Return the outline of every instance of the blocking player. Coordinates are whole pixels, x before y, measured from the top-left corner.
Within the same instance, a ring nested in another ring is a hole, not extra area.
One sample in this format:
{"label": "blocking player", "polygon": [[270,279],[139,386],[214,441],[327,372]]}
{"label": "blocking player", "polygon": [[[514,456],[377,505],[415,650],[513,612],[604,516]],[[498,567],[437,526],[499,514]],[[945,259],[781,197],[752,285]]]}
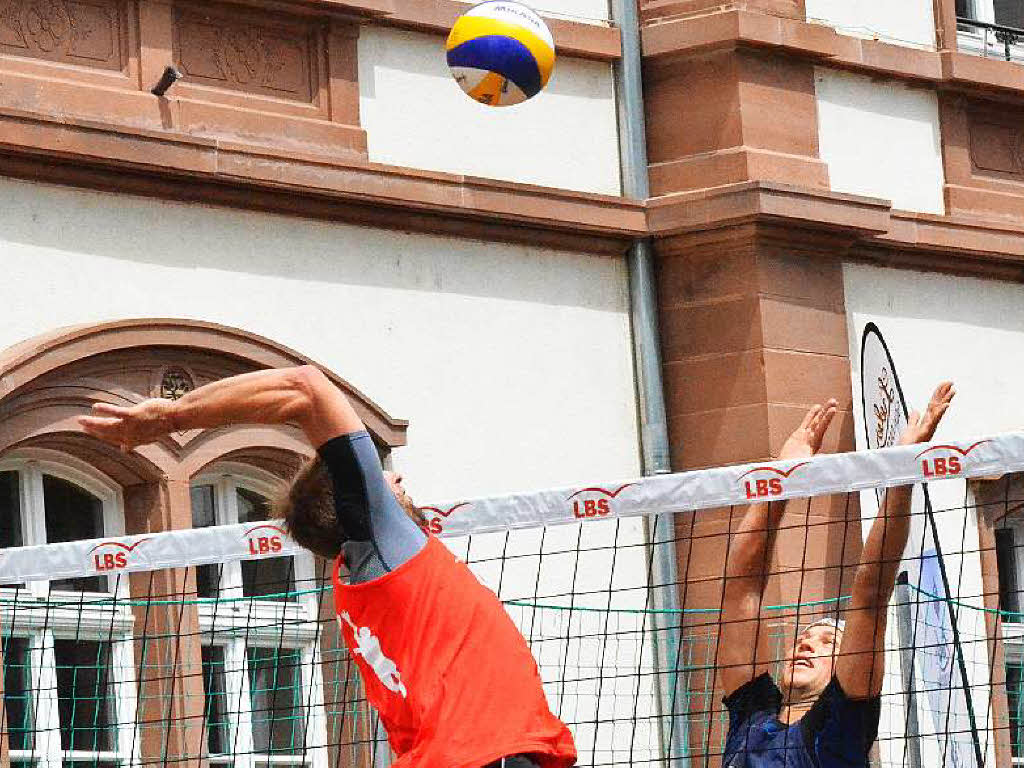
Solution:
{"label": "blocking player", "polygon": [[[420,514],[406,492],[399,474],[384,472],[371,438],[346,396],[315,366],[250,372],[204,385],[178,400],[150,399],[128,408],[99,403],[79,421],[87,432],[127,451],[171,432],[239,423],[297,424],[317,451],[317,456],[300,470],[278,506],[295,541],[322,557],[334,559],[334,595],[340,630],[362,675],[368,701],[378,710],[398,759],[395,768],[565,768],[576,763],[575,744],[567,727],[550,712],[531,651],[493,592],[484,587],[437,539],[424,534]],[[339,572],[343,563],[349,572],[346,584]]]}
{"label": "blocking player", "polygon": [[[894,588],[897,572],[910,532],[911,485],[888,489],[862,549],[844,622],[824,620],[812,623],[799,634],[776,683],[755,655],[756,640],[772,539],[783,513],[783,504],[761,504],[748,507],[732,544],[728,560],[717,662],[730,717],[723,762],[725,768],[867,768],[869,750],[877,735],[884,668],[884,642],[888,604]],[[837,407],[833,399],[824,406],[815,405],[781,449],[780,459],[799,459],[817,453]],[[898,442],[904,445],[930,441],[955,393],[951,383],[945,381],[936,389],[923,415],[913,412]]]}

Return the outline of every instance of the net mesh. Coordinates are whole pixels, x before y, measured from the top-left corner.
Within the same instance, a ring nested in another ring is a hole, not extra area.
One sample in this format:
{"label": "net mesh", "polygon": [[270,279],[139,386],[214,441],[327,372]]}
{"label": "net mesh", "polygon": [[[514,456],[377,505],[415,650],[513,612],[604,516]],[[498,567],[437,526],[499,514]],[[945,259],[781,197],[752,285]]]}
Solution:
{"label": "net mesh", "polygon": [[[124,572],[114,569],[72,579],[30,580],[0,586],[0,627],[3,668],[2,749],[16,766],[237,765],[384,766],[392,759],[383,730],[364,695],[357,668],[342,641],[333,608],[328,565],[304,554]],[[721,628],[724,564],[745,506],[734,506],[461,535],[444,540],[500,598],[534,653],[551,707],[574,732],[581,766],[719,766],[728,726],[717,656]],[[1024,479],[1012,473],[994,481],[932,485],[929,518],[922,498],[915,498],[914,516],[919,519],[888,614],[882,713],[872,761],[883,766],[984,765],[1024,762],[1024,549]],[[847,606],[862,539],[878,497],[870,489],[790,501],[777,533],[773,558],[765,564],[766,589],[756,641],[762,658],[777,677],[800,628],[817,618],[841,616]],[[676,567],[674,574],[659,566],[667,551]],[[927,535],[933,519],[940,549]]]}

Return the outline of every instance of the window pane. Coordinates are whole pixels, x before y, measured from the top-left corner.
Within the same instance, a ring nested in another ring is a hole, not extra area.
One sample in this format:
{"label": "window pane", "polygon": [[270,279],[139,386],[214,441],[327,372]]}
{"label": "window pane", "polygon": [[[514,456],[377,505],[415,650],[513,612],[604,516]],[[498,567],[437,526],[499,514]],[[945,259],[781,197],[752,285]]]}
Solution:
{"label": "window pane", "polygon": [[207,752],[212,755],[227,754],[229,741],[227,712],[228,706],[225,679],[225,661],[224,648],[217,646],[202,646],[202,664],[204,687],[204,715],[207,731]]}
{"label": "window pane", "polygon": [[973,4],[973,0],[956,0],[955,7],[955,13],[958,18],[974,18]]}
{"label": "window pane", "polygon": [[993,0],[993,6],[995,23],[1000,25],[1024,29],[1024,0]]}
{"label": "window pane", "polygon": [[[1020,595],[1017,574],[1017,557],[1024,554],[1017,552],[1015,528],[1003,528],[994,530],[995,537],[999,592],[999,606],[1000,610],[1017,613],[1020,609]],[[1018,617],[1007,620],[1018,621]]]}
{"label": "window pane", "polygon": [[29,641],[25,638],[8,637],[4,639],[2,650],[3,656],[4,708],[6,712],[9,744],[9,750],[31,750],[33,745],[32,712],[31,708],[32,700],[31,678],[29,664]]}
{"label": "window pane", "polygon": [[302,698],[300,665],[301,653],[297,650],[254,647],[247,647],[247,655],[251,702],[251,715],[254,751],[263,754],[300,754],[304,747],[304,723],[302,711]]}
{"label": "window pane", "polygon": [[1021,665],[1009,663],[1006,666],[1006,687],[1010,725],[1011,748],[1013,757],[1019,757],[1024,756],[1024,746],[1022,742],[1022,719],[1024,703],[1021,687],[1024,678]]}
{"label": "window pane", "polygon": [[[250,596],[280,595],[295,591],[294,564],[292,557],[273,557],[256,560],[242,561],[241,565],[243,584],[243,595]],[[243,488],[237,488],[239,523],[263,522],[270,519],[270,502],[258,494]],[[284,596],[276,599],[286,599]]]}
{"label": "window pane", "polygon": [[0,472],[0,548],[20,546],[24,543],[21,529],[19,483],[19,472]]}
{"label": "window pane", "polygon": [[115,749],[114,716],[114,704],[110,681],[110,644],[102,641],[64,640],[54,640],[61,741],[61,748],[88,751],[111,751]]}
{"label": "window pane", "polygon": [[[48,543],[63,542],[85,539],[100,538],[104,536],[102,501],[72,483],[44,474],[43,481],[46,535]],[[107,577],[96,576],[52,581],[51,586],[55,589],[66,589],[89,592],[101,592],[107,589]]]}
{"label": "window pane", "polygon": [[[210,485],[191,487],[190,495],[191,501],[192,523],[194,528],[208,527],[216,524],[214,487]],[[196,567],[197,594],[201,597],[216,597],[219,593],[219,587],[220,565],[201,565]]]}

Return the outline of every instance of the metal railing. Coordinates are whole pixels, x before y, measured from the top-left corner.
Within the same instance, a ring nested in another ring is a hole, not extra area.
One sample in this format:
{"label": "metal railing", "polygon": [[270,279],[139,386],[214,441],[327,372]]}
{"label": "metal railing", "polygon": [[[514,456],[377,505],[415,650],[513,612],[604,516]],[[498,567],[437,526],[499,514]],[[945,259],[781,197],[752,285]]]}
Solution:
{"label": "metal railing", "polygon": [[[981,55],[988,57],[991,51],[997,51],[1002,45],[1002,57],[1007,61],[1024,59],[1024,54],[1020,50],[1014,51],[1013,47],[1019,44],[1024,44],[1024,29],[995,24],[957,16],[957,23],[958,31],[974,34],[980,38],[981,50]],[[977,52],[968,47],[970,52]]]}

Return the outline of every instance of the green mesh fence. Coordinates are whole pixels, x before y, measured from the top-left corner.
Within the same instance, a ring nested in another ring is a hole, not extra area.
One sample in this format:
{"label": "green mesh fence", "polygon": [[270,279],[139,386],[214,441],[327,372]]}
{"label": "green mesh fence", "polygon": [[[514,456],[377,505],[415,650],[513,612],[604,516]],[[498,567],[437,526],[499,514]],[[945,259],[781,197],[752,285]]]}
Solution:
{"label": "green mesh fence", "polygon": [[[235,765],[385,766],[392,758],[376,715],[366,702],[357,668],[341,641],[324,562],[289,557],[105,576],[97,583],[36,583],[0,588],[0,629],[3,670],[2,744],[13,766]],[[571,727],[583,766],[720,766],[727,724],[716,657],[721,626],[721,574],[713,569],[727,554],[729,523],[742,509],[680,514],[660,530],[634,518],[465,537],[447,542],[500,597],[534,653],[551,707]],[[922,588],[899,590],[890,609],[882,719],[873,758],[878,765],[912,768],[946,764],[952,738],[976,739],[987,766],[1024,756],[1024,621],[1009,568],[1016,567],[1021,538],[985,535],[1010,528],[1024,495],[1008,492],[999,502],[948,504],[936,512],[961,539],[946,548],[960,647],[977,721],[970,734],[943,714],[925,673],[929,657],[948,653],[947,643],[932,642],[928,631],[946,632],[946,601]],[[799,628],[815,618],[839,615],[845,607],[858,549],[856,494],[820,511],[816,502],[797,502],[779,535],[778,554],[769,566],[760,640],[767,666],[777,674]],[[677,583],[657,583],[652,542],[674,549],[680,566]],[[988,580],[971,577],[982,561],[1006,561]],[[673,590],[682,608],[668,610],[658,595]],[[900,616],[911,618],[912,634],[901,634]],[[719,553],[698,561],[694,551]],[[906,678],[907,658],[917,677]]]}

